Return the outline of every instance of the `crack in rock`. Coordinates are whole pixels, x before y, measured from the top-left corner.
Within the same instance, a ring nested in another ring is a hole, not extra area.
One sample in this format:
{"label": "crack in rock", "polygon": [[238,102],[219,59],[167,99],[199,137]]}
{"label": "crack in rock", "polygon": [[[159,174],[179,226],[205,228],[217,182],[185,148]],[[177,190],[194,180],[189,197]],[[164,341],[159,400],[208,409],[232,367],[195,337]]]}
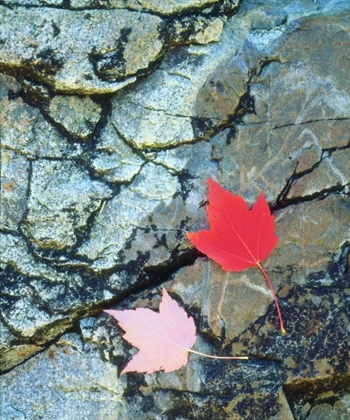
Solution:
{"label": "crack in rock", "polygon": [[[236,14],[237,0],[126,1],[54,0],[25,0],[15,3],[3,0],[0,7],[0,69],[10,75],[0,74],[0,117],[2,148],[2,188],[3,212],[1,222],[1,368],[5,370],[5,416],[35,418],[39,411],[45,417],[79,418],[86,411],[94,418],[178,417],[223,420],[229,418],[273,419],[312,418],[321,413],[338,414],[345,410],[348,374],[349,297],[346,288],[349,276],[349,176],[350,86],[347,72],[349,57],[349,2],[327,1],[264,2],[244,0]],[[275,307],[258,270],[227,274],[192,248],[185,233],[207,228],[207,177],[211,177],[252,204],[262,189],[275,215],[278,244],[264,264],[277,292],[288,334],[280,335]],[[136,350],[126,343],[114,321],[101,314],[102,308],[158,307],[161,285],[165,287],[196,321],[197,333],[196,350],[219,355],[250,355],[250,361],[215,361],[191,355],[184,369],[168,374],[117,376]],[[24,365],[15,366],[43,350]]]}
{"label": "crack in rock", "polygon": [[92,181],[87,174],[72,162],[50,161],[38,161],[33,163],[33,173],[30,187],[31,191],[28,203],[27,212],[21,228],[28,238],[42,248],[59,250],[73,247],[76,243],[77,239],[75,231],[85,229],[89,215],[99,209],[101,201],[112,196],[111,190],[101,182]]}

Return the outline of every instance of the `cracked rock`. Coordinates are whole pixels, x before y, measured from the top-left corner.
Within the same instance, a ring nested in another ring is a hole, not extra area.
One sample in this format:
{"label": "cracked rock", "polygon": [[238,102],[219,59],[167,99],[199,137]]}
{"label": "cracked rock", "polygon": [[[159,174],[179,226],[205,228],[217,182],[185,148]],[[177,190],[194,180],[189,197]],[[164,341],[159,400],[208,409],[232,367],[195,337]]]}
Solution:
{"label": "cracked rock", "polygon": [[[0,5],[0,13],[3,22],[0,28],[0,67],[22,71],[29,67],[32,77],[51,86],[56,91],[85,94],[114,92],[135,80],[135,75],[146,70],[161,54],[164,43],[159,32],[159,26],[162,21],[158,16],[123,10],[111,10],[107,11],[95,10],[73,12],[61,9],[31,8],[21,8],[11,9]],[[16,37],[12,36],[16,27]]]}
{"label": "cracked rock", "polygon": [[0,116],[1,144],[3,149],[8,149],[31,158],[40,157],[54,158],[69,157],[77,156],[81,151],[79,147],[71,144],[51,125],[45,120],[39,109],[31,106],[24,102],[21,96],[21,85],[14,78],[0,73]]}
{"label": "cracked rock", "polygon": [[[332,0],[278,0],[268,3],[255,0],[236,0],[126,1],[54,0],[3,0],[0,7],[0,71],[0,116],[2,152],[2,187],[0,299],[0,358],[5,418],[51,418],[156,419],[160,418],[282,420],[348,416],[349,359],[348,355],[350,231],[349,170],[350,90],[348,73],[349,49],[349,1]],[[278,243],[263,265],[276,290],[287,334],[280,334],[277,312],[266,282],[257,268],[228,273],[192,248],[185,232],[208,229],[207,200],[208,176],[252,204],[263,190],[275,218]],[[193,350],[219,356],[248,355],[250,360],[213,360],[190,353],[188,364],[174,373],[135,374],[118,375],[137,350],[122,338],[122,330],[101,310],[146,307],[158,310],[162,286],[195,320],[197,339]]]}
{"label": "cracked rock", "polygon": [[30,250],[24,240],[19,236],[12,234],[1,234],[1,262],[4,267],[11,267],[23,275],[29,277],[39,277],[53,282],[62,280],[61,275],[52,267],[41,261],[36,263],[35,257],[31,254]]}
{"label": "cracked rock", "polygon": [[89,218],[101,205],[102,200],[111,197],[111,190],[101,182],[93,181],[89,178],[88,173],[81,169],[72,162],[52,161],[42,161],[33,162],[32,176],[28,206],[28,211],[24,221],[22,227],[28,238],[42,248],[51,249],[59,249],[70,248],[77,243],[77,231],[83,232],[86,227]]}
{"label": "cracked rock", "polygon": [[[53,416],[59,409],[62,417],[87,411],[97,417],[112,418],[116,416],[125,419],[152,417],[154,413],[168,417],[174,417],[180,408],[185,418],[200,417],[209,420],[209,416],[202,417],[203,413],[215,411],[217,419],[222,420],[239,412],[242,416],[252,410],[258,415],[265,413],[282,419],[282,415],[287,415],[286,419],[292,418],[283,392],[280,388],[279,368],[266,369],[258,364],[250,366],[246,364],[232,362],[220,367],[217,361],[209,360],[203,364],[198,356],[191,354],[189,363],[183,369],[182,374],[175,372],[168,374],[147,375],[140,385],[138,377],[131,382],[126,376],[118,377],[119,368],[115,366],[114,361],[126,356],[130,357],[130,353],[116,328],[114,319],[104,317],[90,325],[88,335],[86,331],[86,323],[82,322],[83,334],[65,334],[53,345],[30,361],[25,369],[21,366],[7,374],[5,408],[6,412],[13,413],[14,407],[19,411],[28,413],[34,411],[39,398],[35,397],[29,383],[43,383],[39,403],[45,403],[47,392],[52,396],[46,404],[46,412]],[[202,351],[213,351],[203,340],[197,339],[196,347]],[[17,402],[11,397],[14,387],[26,397]],[[243,377],[249,378],[250,382],[243,387],[239,385]],[[61,398],[73,404],[60,405]],[[253,394],[260,384],[262,388],[259,394]],[[67,373],[60,377],[56,374],[62,370]],[[139,388],[136,392],[132,392],[135,386]],[[137,302],[142,305],[140,298]]]}
{"label": "cracked rock", "polygon": [[337,150],[328,157],[322,160],[318,166],[312,172],[305,175],[293,182],[286,198],[300,197],[309,196],[323,190],[328,190],[335,187],[347,187],[344,191],[349,192],[350,178],[350,149],[346,149],[342,150]]}
{"label": "cracked rock", "polygon": [[50,101],[49,114],[55,121],[61,125],[75,138],[86,140],[91,136],[100,117],[101,111],[101,106],[95,103],[88,97],[67,96],[57,95]]}
{"label": "cracked rock", "polygon": [[28,185],[30,166],[28,161],[24,156],[15,153],[10,150],[3,150],[1,154],[1,213],[0,218],[1,228],[13,230],[17,230],[18,225],[24,215],[27,204]]}
{"label": "cracked rock", "polygon": [[125,141],[119,135],[112,124],[109,121],[101,133],[98,142],[97,142],[94,155],[92,159],[92,167],[97,175],[102,175],[106,181],[116,183],[124,183],[132,180],[135,175],[139,172],[144,161],[139,155],[135,154]]}
{"label": "cracked rock", "polygon": [[193,141],[194,137],[190,116],[182,115],[173,115],[161,109],[156,109],[146,108],[145,106],[126,101],[117,101],[113,111],[113,122],[126,140],[138,149],[167,147],[168,146]]}
{"label": "cracked rock", "polygon": [[[203,9],[208,7],[218,2],[218,0],[168,0],[161,2],[156,1],[158,0],[146,0],[141,2],[134,0],[130,0],[126,3],[130,3],[129,7],[136,8],[140,8],[164,15],[169,15],[178,13],[182,13],[188,10],[199,9]],[[115,0],[116,2],[121,1],[119,0]]]}
{"label": "cracked rock", "polygon": [[[234,22],[229,22],[225,27],[222,37],[222,42],[208,46],[204,49],[198,46],[183,47],[175,50],[173,54],[167,54],[160,67],[149,77],[140,83],[132,92],[116,97],[113,102],[112,120],[120,134],[135,147],[141,150],[149,148],[165,148],[193,142],[205,136],[217,126],[227,121],[229,116],[234,114],[244,90],[245,82],[248,78],[249,65],[245,65],[237,74],[227,71],[241,88],[231,88],[232,80],[226,88],[232,93],[227,93],[224,105],[220,104],[221,95],[215,97],[216,101],[213,107],[219,112],[220,116],[209,111],[204,111],[203,108],[209,109],[208,95],[214,96],[214,92],[206,94],[206,86],[211,84],[213,72],[220,68],[226,54],[233,55],[232,59],[226,60],[230,69],[235,63],[235,54],[231,53],[232,49],[240,47],[245,33],[243,27],[239,38],[235,33]],[[244,81],[240,81],[243,73]]]}
{"label": "cracked rock", "polygon": [[[88,239],[78,250],[78,254],[93,260],[92,267],[97,270],[109,269],[121,264],[124,258],[119,254],[125,247],[135,228],[139,227],[144,228],[149,228],[148,216],[152,213],[157,213],[168,207],[179,188],[177,179],[161,167],[153,164],[148,164],[143,167],[141,172],[136,177],[130,186],[121,187],[121,192],[107,203],[102,213],[98,215],[91,231]],[[147,251],[151,250],[152,245],[150,244]],[[171,224],[166,228],[171,230]]]}
{"label": "cracked rock", "polygon": [[[167,16],[181,14],[189,11],[191,12],[195,10],[201,11],[202,10],[210,11],[210,7],[221,4],[219,0],[165,0],[161,3],[156,0],[148,0],[144,1],[132,0],[110,0],[108,3],[102,2],[97,3],[99,7],[105,9],[125,9],[146,12]],[[89,9],[96,8],[97,4],[94,0],[71,0],[68,7],[62,0],[20,0],[15,3],[24,6],[49,6],[72,9]],[[234,0],[227,3],[226,7],[227,11],[232,11],[237,7],[238,1]],[[8,5],[12,5],[14,0],[3,0],[3,4]]]}
{"label": "cracked rock", "polygon": [[[319,162],[325,150],[349,145],[350,88],[347,83],[343,84],[341,72],[337,71],[333,72],[331,77],[325,77],[324,66],[318,65],[321,61],[336,60],[339,55],[349,54],[347,30],[338,33],[338,25],[331,19],[322,18],[327,32],[327,42],[319,43],[320,24],[317,19],[302,19],[296,23],[299,29],[306,28],[302,40],[298,31],[276,37],[269,55],[275,57],[264,65],[261,72],[253,76],[249,83],[249,93],[254,102],[255,113],[246,113],[243,119],[244,125],[236,126],[234,130],[223,131],[215,139],[213,145],[213,158],[219,161],[222,182],[233,190],[246,193],[246,199],[253,201],[261,189],[272,201],[285,187],[286,183],[293,181],[294,173],[310,170]],[[333,185],[346,185],[348,169],[343,166],[341,156],[347,157],[347,150],[336,152],[333,165],[332,157],[322,163],[317,170],[297,181],[297,185],[304,184],[296,194],[313,194]],[[328,165],[327,174],[321,172],[324,165]],[[331,48],[332,38],[337,44],[336,49]],[[250,168],[242,172],[241,167]],[[289,198],[295,195],[292,191]]]}
{"label": "cracked rock", "polygon": [[[129,8],[124,2],[114,9],[108,10],[65,10],[61,8],[49,8],[43,7],[11,9],[0,5],[2,20],[0,35],[0,67],[8,71],[15,69],[25,77],[29,76],[38,82],[49,85],[54,91],[89,95],[115,92],[134,82],[138,76],[149,73],[163,55],[168,37],[174,43],[187,43],[206,44],[219,41],[223,26],[223,21],[217,18],[194,17],[190,20],[184,18],[169,26],[159,17],[152,13],[144,13],[148,8],[152,9],[155,5],[140,4],[136,2],[137,7]],[[203,2],[195,1],[193,6],[191,0],[182,3],[174,2],[173,12],[171,1],[164,4],[162,8],[171,14],[177,10],[195,7],[204,6]],[[73,2],[72,7],[88,7],[88,5]],[[54,102],[51,112],[61,114]],[[47,2],[38,1],[38,5],[47,6]],[[10,36],[16,27],[16,37]],[[65,124],[70,125],[69,118],[65,118]],[[216,1],[208,1],[209,5]],[[30,69],[29,75],[26,68]]]}
{"label": "cracked rock", "polygon": [[217,124],[223,124],[236,113],[239,104],[241,99],[247,92],[247,84],[252,74],[259,66],[259,62],[262,58],[260,53],[254,44],[248,41],[244,41],[236,54],[219,64],[209,76],[199,92],[194,105],[195,114],[199,117],[211,120]]}

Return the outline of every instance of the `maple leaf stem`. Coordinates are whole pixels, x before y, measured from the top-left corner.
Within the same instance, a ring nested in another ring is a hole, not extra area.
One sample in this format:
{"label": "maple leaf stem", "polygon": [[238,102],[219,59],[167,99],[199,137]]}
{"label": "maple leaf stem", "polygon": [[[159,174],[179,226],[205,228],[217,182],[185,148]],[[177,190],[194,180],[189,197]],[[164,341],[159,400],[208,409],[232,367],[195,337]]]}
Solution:
{"label": "maple leaf stem", "polygon": [[189,349],[185,349],[188,351],[208,358],[217,359],[232,359],[243,360],[247,360],[250,358],[247,356],[226,356],[228,357],[222,356],[214,356],[199,352],[194,350]]}
{"label": "maple leaf stem", "polygon": [[225,359],[229,360],[230,359],[243,360],[247,360],[250,358],[247,356],[214,356],[210,355],[200,352],[193,350],[174,341],[166,337],[163,337],[166,339],[171,342],[175,345],[182,348],[187,351],[193,353],[209,358],[216,359]]}
{"label": "maple leaf stem", "polygon": [[277,297],[274,290],[273,286],[267,274],[261,264],[258,261],[257,265],[261,272],[265,278],[270,288],[277,310],[280,324],[280,328],[283,335],[284,334],[286,333],[283,322],[282,315],[279,304],[278,303]]}

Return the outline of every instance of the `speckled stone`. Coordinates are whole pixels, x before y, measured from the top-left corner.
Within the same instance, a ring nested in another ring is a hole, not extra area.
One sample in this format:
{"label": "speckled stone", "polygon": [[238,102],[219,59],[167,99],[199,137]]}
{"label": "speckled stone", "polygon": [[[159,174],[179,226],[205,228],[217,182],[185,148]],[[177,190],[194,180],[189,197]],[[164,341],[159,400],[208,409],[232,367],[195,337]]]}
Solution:
{"label": "speckled stone", "polygon": [[48,123],[38,108],[31,106],[22,99],[21,94],[21,85],[12,77],[0,73],[0,122],[1,144],[2,149],[7,149],[32,159],[40,157],[45,158],[60,158],[64,157],[67,159],[77,156],[81,153],[80,147],[67,141],[67,138],[62,135],[55,127]]}
{"label": "speckled stone", "polygon": [[103,199],[108,199],[111,195],[111,191],[107,186],[100,182],[90,180],[88,174],[71,162],[53,161],[38,161],[33,163],[31,187],[28,204],[28,210],[22,228],[29,239],[37,244],[42,248],[55,249],[71,248],[77,242],[77,232],[86,229],[89,217],[100,208]]}
{"label": "speckled stone", "polygon": [[[32,77],[47,84],[57,91],[84,94],[92,94],[114,92],[135,80],[135,74],[144,71],[161,56],[164,43],[158,29],[162,20],[154,15],[124,10],[108,10],[70,11],[57,8],[20,8],[12,9],[0,5],[0,12],[3,23],[0,30],[0,63],[2,67],[24,71],[28,67]],[[16,37],[13,36],[13,28],[17,28]],[[142,38],[138,37],[142,33]]]}
{"label": "speckled stone", "polygon": [[25,156],[15,153],[10,150],[3,150],[1,154],[1,211],[0,218],[1,228],[6,229],[17,230],[18,224],[22,219],[26,210],[29,179],[30,164]]}
{"label": "speckled stone", "polygon": [[[273,2],[222,0],[140,1],[45,0],[3,0],[0,11],[0,132],[2,152],[2,195],[0,273],[0,358],[4,416],[9,419],[48,418],[66,419],[81,418],[240,420],[341,419],[349,418],[349,251],[350,225],[349,168],[350,90],[348,73],[350,8],[348,0],[277,0]],[[208,228],[207,203],[207,177],[215,179],[234,194],[240,193],[250,206],[262,190],[275,217],[278,244],[263,264],[276,290],[287,334],[281,335],[275,303],[259,269],[228,273],[193,249],[185,233]],[[190,353],[188,365],[173,373],[118,375],[137,350],[121,339],[122,331],[102,310],[147,307],[157,311],[163,286],[195,320],[197,338],[194,350],[213,355],[249,355],[249,361],[212,360]]]}
{"label": "speckled stone", "polygon": [[57,95],[50,101],[49,110],[49,114],[56,122],[62,126],[75,138],[83,140],[87,140],[92,134],[100,118],[101,110],[101,106],[95,103],[88,97],[67,96]]}
{"label": "speckled stone", "polygon": [[[161,212],[163,207],[167,208],[170,204],[179,187],[177,179],[160,166],[148,163],[136,177],[131,186],[123,187],[118,195],[107,203],[103,211],[97,217],[88,239],[77,251],[78,255],[82,255],[94,261],[92,268],[98,270],[109,269],[121,264],[124,258],[122,255],[129,239],[138,227],[143,228],[149,225],[148,216],[154,212]],[[147,243],[145,251],[147,252],[157,244]]]}
{"label": "speckled stone", "polygon": [[101,176],[107,181],[119,184],[130,181],[140,172],[141,168],[145,161],[141,156],[134,153],[132,149],[121,137],[116,130],[113,125],[109,122],[104,128],[101,133],[91,160],[91,165],[96,175]]}

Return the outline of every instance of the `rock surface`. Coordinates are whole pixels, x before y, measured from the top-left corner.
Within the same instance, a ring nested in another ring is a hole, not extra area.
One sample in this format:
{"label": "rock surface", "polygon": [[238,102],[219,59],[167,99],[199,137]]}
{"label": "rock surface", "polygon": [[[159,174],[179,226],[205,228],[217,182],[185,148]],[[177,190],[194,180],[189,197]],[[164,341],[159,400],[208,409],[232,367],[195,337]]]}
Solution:
{"label": "rock surface", "polygon": [[101,110],[101,106],[95,103],[88,97],[68,96],[56,95],[50,103],[49,110],[49,114],[53,119],[56,122],[64,127],[72,136],[82,140],[87,140],[92,134],[100,118]]}
{"label": "rock surface", "polygon": [[60,250],[66,248],[70,248],[76,244],[77,240],[75,231],[85,229],[89,218],[101,205],[102,199],[110,198],[112,191],[102,183],[95,181],[91,181],[87,172],[82,171],[78,166],[71,162],[53,161],[40,161],[32,163],[31,189],[27,205],[27,213],[22,224],[22,230],[29,239],[37,244],[40,248]]}
{"label": "rock surface", "polygon": [[[350,87],[347,69],[350,62],[350,9],[348,1],[325,0],[263,3],[257,0],[223,0],[111,1],[3,0],[0,4],[0,42],[1,236],[0,358],[3,395],[2,409],[7,419],[45,418],[156,419],[228,419],[285,420],[346,419],[350,417],[348,337],[350,329],[349,299],[350,261]],[[207,228],[207,177],[215,179],[232,192],[241,194],[250,205],[263,190],[275,218],[279,243],[263,264],[277,292],[288,335],[280,335],[276,310],[268,285],[256,268],[229,274],[192,248],[184,233]],[[126,343],[113,319],[101,313],[102,309],[147,307],[157,311],[163,286],[195,320],[198,335],[194,350],[217,355],[249,355],[249,361],[218,361],[191,354],[187,366],[172,373],[118,375],[136,350]]]}

